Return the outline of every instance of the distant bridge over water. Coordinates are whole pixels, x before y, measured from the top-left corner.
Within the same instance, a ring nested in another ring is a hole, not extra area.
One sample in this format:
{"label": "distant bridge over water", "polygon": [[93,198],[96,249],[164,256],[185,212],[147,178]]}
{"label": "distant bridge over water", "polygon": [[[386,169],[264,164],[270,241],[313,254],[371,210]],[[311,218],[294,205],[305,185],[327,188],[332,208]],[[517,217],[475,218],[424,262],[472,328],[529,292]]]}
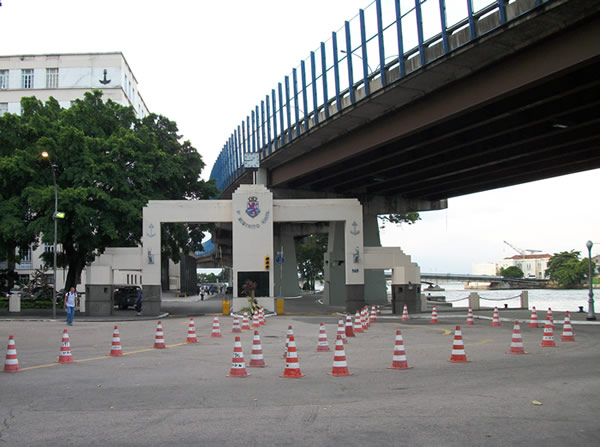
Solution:
{"label": "distant bridge over water", "polygon": [[467,282],[489,282],[491,288],[502,288],[503,285],[508,285],[513,287],[528,288],[542,288],[546,287],[549,281],[548,279],[528,278],[506,278],[502,276],[463,274],[441,273],[421,273],[421,282],[427,284],[434,284],[441,281],[448,282],[458,282],[462,281]]}

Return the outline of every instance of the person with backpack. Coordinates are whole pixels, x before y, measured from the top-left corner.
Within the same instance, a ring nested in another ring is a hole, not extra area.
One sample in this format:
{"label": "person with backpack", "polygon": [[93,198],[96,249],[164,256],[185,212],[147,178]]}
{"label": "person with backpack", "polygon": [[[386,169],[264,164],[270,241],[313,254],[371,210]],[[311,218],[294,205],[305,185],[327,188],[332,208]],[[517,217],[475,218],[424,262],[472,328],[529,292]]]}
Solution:
{"label": "person with backpack", "polygon": [[77,305],[78,297],[74,287],[71,287],[69,292],[65,296],[64,303],[64,307],[66,311],[67,315],[66,317],[66,321],[68,325],[72,325],[74,317],[75,308]]}

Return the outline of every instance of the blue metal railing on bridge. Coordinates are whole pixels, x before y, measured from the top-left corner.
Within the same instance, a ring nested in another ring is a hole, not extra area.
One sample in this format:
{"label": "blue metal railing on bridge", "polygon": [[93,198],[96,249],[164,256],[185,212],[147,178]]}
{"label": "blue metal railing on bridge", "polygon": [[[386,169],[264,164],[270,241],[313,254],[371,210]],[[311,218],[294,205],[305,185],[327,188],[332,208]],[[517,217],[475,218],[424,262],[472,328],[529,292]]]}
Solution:
{"label": "blue metal railing on bridge", "polygon": [[[324,42],[286,76],[254,108],[228,138],[212,168],[210,179],[216,179],[217,188],[224,190],[243,173],[243,153],[258,152],[262,160],[275,152],[284,149],[287,144],[333,117],[343,109],[367,98],[376,91],[402,79],[407,75],[426,66],[430,63],[550,0],[450,0],[374,0]],[[493,15],[496,21],[482,32],[479,23]],[[469,30],[467,40],[452,37],[465,30]],[[440,44],[442,50],[428,56],[428,49]],[[514,8],[511,15],[506,14],[510,3],[519,3],[519,8]],[[355,74],[355,64],[361,68]],[[388,57],[385,49],[392,53]],[[371,68],[373,62],[378,64]]]}

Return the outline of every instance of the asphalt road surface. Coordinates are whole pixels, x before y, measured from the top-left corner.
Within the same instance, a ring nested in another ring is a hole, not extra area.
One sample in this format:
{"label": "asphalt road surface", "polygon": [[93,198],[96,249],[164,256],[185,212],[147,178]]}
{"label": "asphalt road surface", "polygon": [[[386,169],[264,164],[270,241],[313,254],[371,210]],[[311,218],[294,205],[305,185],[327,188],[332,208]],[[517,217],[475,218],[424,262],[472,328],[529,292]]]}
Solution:
{"label": "asphalt road surface", "polygon": [[[445,319],[435,326],[424,320],[379,322],[344,346],[351,377],[333,377],[327,374],[332,370],[337,317],[285,316],[270,318],[260,332],[266,368],[247,368],[250,378],[225,377],[231,369],[234,337],[229,316],[220,318],[223,338],[211,338],[212,316],[195,318],[199,344],[186,344],[188,318],[168,318],[163,321],[167,349],[153,350],[156,320],[118,322],[124,357],[109,357],[114,322],[77,322],[69,330],[74,364],[56,364],[64,326],[63,322],[0,321],[0,340],[6,343],[9,335],[14,333],[21,373],[0,374],[0,446],[191,446],[463,446],[596,446],[600,441],[600,369],[599,326],[575,326],[576,343],[560,343],[561,326],[557,326],[557,348],[541,348],[542,329],[521,328],[527,355],[508,355],[513,324],[491,327],[489,321],[477,321],[474,327],[461,326],[468,363],[449,363],[455,326],[464,319]],[[283,351],[287,326],[293,325],[303,379],[279,378],[284,369]],[[390,370],[396,329],[402,329],[409,370]],[[316,352],[319,322],[325,321],[332,352]],[[240,334],[247,367],[250,359],[252,332]]]}

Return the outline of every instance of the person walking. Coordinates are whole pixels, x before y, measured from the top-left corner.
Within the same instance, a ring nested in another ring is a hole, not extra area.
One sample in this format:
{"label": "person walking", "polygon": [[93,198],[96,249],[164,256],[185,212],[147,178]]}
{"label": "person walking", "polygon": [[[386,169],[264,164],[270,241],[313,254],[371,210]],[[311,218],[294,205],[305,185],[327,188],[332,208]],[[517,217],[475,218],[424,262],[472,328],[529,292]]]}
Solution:
{"label": "person walking", "polygon": [[142,314],[141,312],[142,308],[142,297],[143,297],[141,288],[140,290],[139,288],[138,293],[135,303],[135,306],[137,314],[137,316],[143,315]]}
{"label": "person walking", "polygon": [[74,317],[75,308],[78,303],[78,297],[74,287],[71,287],[69,292],[65,296],[64,303],[64,307],[66,311],[66,321],[68,325],[72,325]]}

